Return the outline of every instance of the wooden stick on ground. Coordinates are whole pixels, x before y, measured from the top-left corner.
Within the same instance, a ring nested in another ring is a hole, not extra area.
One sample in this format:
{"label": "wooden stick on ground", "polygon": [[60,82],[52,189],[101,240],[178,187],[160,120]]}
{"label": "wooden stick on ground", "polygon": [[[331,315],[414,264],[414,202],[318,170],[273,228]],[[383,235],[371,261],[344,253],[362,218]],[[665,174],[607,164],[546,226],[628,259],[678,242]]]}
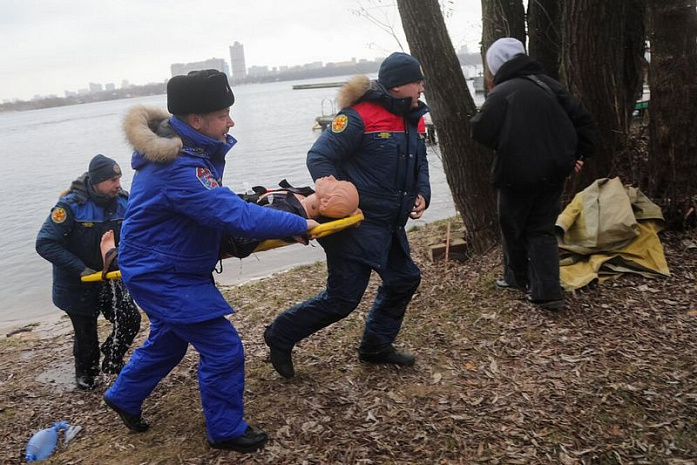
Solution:
{"label": "wooden stick on ground", "polygon": [[446,237],[445,258],[445,265],[447,271],[449,256],[450,236],[450,232],[451,224],[450,220],[447,221]]}

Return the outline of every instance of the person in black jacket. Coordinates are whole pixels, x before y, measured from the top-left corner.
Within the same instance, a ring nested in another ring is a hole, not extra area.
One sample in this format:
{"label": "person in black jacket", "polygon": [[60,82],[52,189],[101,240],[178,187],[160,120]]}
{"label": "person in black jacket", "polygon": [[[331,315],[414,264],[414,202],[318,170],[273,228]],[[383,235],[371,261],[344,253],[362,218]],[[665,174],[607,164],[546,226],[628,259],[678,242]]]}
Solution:
{"label": "person in black jacket", "polygon": [[503,38],[494,42],[486,53],[485,79],[490,92],[480,112],[470,120],[473,139],[494,150],[495,154],[492,169],[492,182],[498,192],[498,212],[502,235],[504,262],[504,277],[495,281],[499,287],[529,290],[528,300],[544,308],[555,310],[563,308],[564,302],[560,284],[558,248],[554,225],[561,208],[561,195],[565,180],[572,172],[581,170],[584,158],[592,155],[597,137],[597,127],[590,113],[555,80],[545,75],[540,65],[526,54],[523,44],[515,38]]}
{"label": "person in black jacket", "polygon": [[91,160],[88,171],[72,182],[70,188],[62,194],[41,228],[36,241],[36,250],[44,258],[53,264],[53,303],[66,312],[70,318],[74,329],[74,353],[77,388],[92,389],[96,384],[96,377],[99,373],[100,350],[97,327],[97,319],[100,313],[113,325],[113,330],[101,347],[104,357],[101,367],[102,373],[117,374],[123,366],[123,358],[139,329],[141,316],[130,295],[120,281],[108,282],[81,282],[81,276],[89,275],[104,267],[101,246],[103,236],[109,232],[118,240],[121,224],[126,210],[128,193],[122,190],[120,185],[121,171],[116,161],[99,153]]}

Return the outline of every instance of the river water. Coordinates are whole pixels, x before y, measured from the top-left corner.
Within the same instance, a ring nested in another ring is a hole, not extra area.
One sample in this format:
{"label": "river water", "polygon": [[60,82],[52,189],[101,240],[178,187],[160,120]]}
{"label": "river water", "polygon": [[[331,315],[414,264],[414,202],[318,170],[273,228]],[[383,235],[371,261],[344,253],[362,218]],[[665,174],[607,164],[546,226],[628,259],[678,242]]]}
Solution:
{"label": "river water", "polygon": [[[64,314],[51,303],[51,264],[36,254],[34,247],[36,235],[62,190],[68,187],[71,181],[85,171],[91,157],[99,152],[117,160],[123,169],[122,186],[129,189],[133,173],[130,167],[131,150],[122,132],[122,119],[133,105],[153,105],[166,108],[166,97],[161,95],[74,106],[13,113],[0,113],[0,159],[11,173],[0,188],[0,237],[2,241],[0,257],[0,330],[23,324],[54,319]],[[244,192],[254,185],[275,186],[284,178],[294,185],[313,185],[305,164],[306,153],[321,132],[314,127],[315,118],[323,113],[331,113],[337,88],[293,90],[292,85],[300,81],[240,86],[234,89],[236,100],[231,112],[235,125],[229,132],[239,141],[228,155],[224,183],[236,192]],[[298,265],[314,262],[325,258],[321,247],[293,245],[253,255],[243,260],[229,259],[224,261],[224,272],[215,277],[220,284],[234,284],[261,277]],[[454,215],[455,211],[436,147],[430,147],[428,153],[431,171],[432,203],[422,219],[406,226],[433,221]],[[302,80],[303,84],[323,81],[322,79]]]}

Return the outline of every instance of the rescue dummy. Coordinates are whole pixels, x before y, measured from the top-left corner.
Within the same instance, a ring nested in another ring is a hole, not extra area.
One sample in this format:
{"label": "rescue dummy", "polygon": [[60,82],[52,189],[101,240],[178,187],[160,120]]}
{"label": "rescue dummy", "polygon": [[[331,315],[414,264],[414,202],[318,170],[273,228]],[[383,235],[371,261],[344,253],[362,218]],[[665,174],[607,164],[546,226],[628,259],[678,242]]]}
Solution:
{"label": "rescue dummy", "polygon": [[[339,219],[358,213],[359,198],[357,190],[351,182],[338,180],[331,176],[317,179],[314,192],[311,188],[294,188],[284,181],[280,184],[283,189],[270,191],[263,188],[255,188],[257,195],[249,196],[248,201],[253,201],[260,205],[293,213],[308,219],[320,220],[324,218]],[[262,241],[225,235],[221,245],[221,258],[235,257],[244,258],[250,255]],[[284,238],[285,241],[291,243],[296,242],[294,238]]]}
{"label": "rescue dummy", "polygon": [[102,255],[103,261],[102,280],[105,280],[108,272],[118,270],[118,250],[115,245],[114,233],[113,230],[109,230],[101,237],[100,248]]}

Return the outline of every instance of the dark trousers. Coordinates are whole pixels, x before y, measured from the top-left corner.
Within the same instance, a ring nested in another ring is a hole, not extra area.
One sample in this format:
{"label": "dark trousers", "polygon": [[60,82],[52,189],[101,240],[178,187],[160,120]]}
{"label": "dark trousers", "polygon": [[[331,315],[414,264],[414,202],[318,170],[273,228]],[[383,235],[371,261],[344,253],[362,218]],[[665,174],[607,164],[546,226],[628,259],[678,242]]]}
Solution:
{"label": "dark trousers", "polygon": [[100,312],[112,325],[112,331],[100,348],[105,357],[102,364],[103,369],[108,367],[113,368],[118,367],[122,364],[124,356],[140,328],[141,316],[132,299],[121,281],[104,282],[100,293],[95,314],[87,315],[68,313],[74,329],[74,342],[73,351],[77,376],[95,376],[99,374],[100,349],[97,328],[97,319]]}
{"label": "dark trousers", "polygon": [[504,278],[510,285],[529,286],[531,297],[535,300],[557,300],[563,297],[560,283],[558,246],[555,230],[555,223],[560,211],[562,186],[536,191],[511,191],[502,189],[498,191],[498,211],[502,235],[504,262]]}
{"label": "dark trousers", "polygon": [[[328,277],[326,290],[316,296],[285,311],[276,318],[270,328],[269,336],[280,349],[291,350],[296,343],[325,327],[348,316],[359,304],[367,287],[372,269],[369,265],[346,257],[328,253],[327,258]],[[420,271],[411,258],[396,241],[392,241],[387,264],[384,269],[376,270],[382,280],[372,307],[366,320],[365,328],[359,350],[363,353],[377,353],[390,347],[401,328],[406,308],[421,280]]]}

